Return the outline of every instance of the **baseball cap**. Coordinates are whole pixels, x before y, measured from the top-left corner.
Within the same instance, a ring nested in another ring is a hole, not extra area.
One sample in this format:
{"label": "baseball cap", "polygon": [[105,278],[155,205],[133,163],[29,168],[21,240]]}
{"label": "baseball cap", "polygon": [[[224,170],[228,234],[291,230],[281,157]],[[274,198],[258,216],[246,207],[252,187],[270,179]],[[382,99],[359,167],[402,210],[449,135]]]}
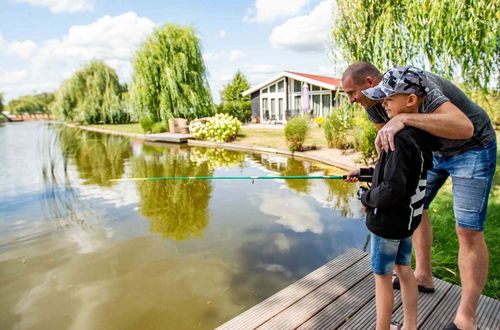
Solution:
{"label": "baseball cap", "polygon": [[407,94],[414,94],[418,96],[426,96],[429,90],[427,77],[424,71],[413,66],[408,65],[394,68],[389,70],[384,74],[383,79],[377,86],[361,91],[364,95],[373,100],[380,100],[398,93]]}

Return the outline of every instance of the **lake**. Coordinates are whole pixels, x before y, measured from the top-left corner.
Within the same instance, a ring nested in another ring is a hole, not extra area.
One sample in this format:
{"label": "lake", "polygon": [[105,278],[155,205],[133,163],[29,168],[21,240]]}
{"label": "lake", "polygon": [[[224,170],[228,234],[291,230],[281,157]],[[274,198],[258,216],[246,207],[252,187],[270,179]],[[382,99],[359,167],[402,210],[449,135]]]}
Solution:
{"label": "lake", "polygon": [[359,185],[335,180],[315,179],[293,180],[201,180],[109,181],[118,178],[194,176],[338,175],[345,171],[319,163],[296,160],[279,155],[237,152],[228,150],[146,142],[125,137],[95,133],[43,122],[23,122],[0,125],[0,329],[212,329],[277,292],[350,248],[367,249],[368,235],[356,194]]}

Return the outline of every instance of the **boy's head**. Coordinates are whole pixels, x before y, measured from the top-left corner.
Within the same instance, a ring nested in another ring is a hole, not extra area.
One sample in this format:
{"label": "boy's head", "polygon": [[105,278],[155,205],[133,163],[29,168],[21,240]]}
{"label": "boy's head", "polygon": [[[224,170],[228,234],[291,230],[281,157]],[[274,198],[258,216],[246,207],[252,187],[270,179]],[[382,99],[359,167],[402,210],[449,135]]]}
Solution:
{"label": "boy's head", "polygon": [[400,113],[417,112],[419,105],[427,94],[429,90],[427,77],[423,70],[417,68],[412,66],[404,66],[391,69],[385,73],[382,81],[375,87],[367,89],[362,92],[365,96],[373,100],[384,100],[383,105],[387,112],[390,119]]}

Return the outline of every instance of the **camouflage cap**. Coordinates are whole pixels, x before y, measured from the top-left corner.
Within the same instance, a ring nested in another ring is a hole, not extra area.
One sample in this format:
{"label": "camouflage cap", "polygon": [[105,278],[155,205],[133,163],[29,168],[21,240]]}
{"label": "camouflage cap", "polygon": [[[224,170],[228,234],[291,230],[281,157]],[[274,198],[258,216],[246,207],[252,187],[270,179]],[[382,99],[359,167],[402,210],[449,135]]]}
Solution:
{"label": "camouflage cap", "polygon": [[401,67],[397,67],[389,70],[384,74],[383,79],[377,86],[361,91],[364,95],[373,100],[380,100],[398,93],[407,94],[414,94],[418,96],[426,96],[429,90],[427,77],[424,71],[413,66],[403,66]]}

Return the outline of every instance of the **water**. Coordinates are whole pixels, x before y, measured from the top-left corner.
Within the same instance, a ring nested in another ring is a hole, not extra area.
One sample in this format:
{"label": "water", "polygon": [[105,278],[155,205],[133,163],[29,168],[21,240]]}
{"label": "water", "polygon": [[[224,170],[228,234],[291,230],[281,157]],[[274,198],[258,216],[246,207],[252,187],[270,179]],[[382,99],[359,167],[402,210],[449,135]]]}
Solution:
{"label": "water", "polygon": [[257,180],[253,183],[247,180],[110,182],[112,178],[162,176],[336,175],[343,171],[323,165],[274,155],[245,153],[214,149],[148,143],[123,137],[87,132],[39,122],[25,122],[0,125],[0,328],[31,329],[212,329],[268,297],[350,248],[365,248],[368,236],[356,196],[357,185],[334,180]]}

